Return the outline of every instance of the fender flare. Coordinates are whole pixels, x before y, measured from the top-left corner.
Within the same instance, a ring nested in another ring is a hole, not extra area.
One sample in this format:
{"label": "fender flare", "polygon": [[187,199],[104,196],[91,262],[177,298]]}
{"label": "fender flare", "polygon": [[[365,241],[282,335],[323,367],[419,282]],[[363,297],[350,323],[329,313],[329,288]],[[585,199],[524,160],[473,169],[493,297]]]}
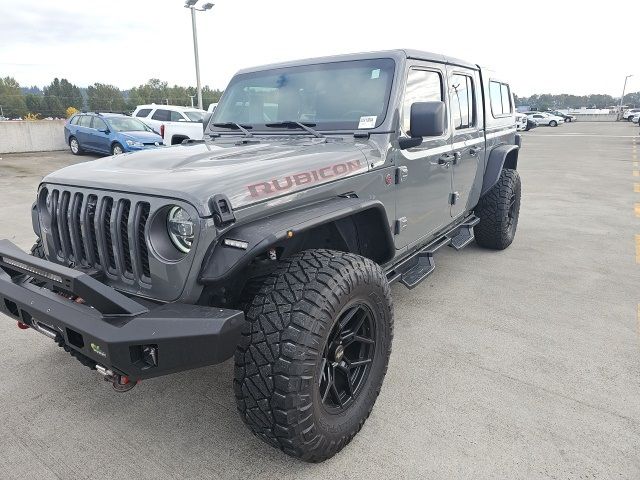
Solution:
{"label": "fender flare", "polygon": [[481,192],[481,196],[487,193],[497,182],[503,168],[517,169],[517,165],[519,149],[519,145],[515,145],[501,145],[494,148],[489,154],[483,179],[483,183]]}
{"label": "fender flare", "polygon": [[[336,197],[328,200],[286,211],[233,227],[224,233],[210,246],[202,264],[198,280],[204,284],[216,283],[235,276],[257,256],[265,253],[273,246],[289,240],[308,230],[343,219],[364,214],[375,223],[375,232],[381,235],[377,238],[369,238],[375,235],[366,236],[365,241],[375,242],[381,253],[375,260],[381,264],[391,259],[395,254],[395,245],[384,206],[379,200],[342,197]],[[247,250],[224,245],[224,239],[239,240],[248,244]]]}

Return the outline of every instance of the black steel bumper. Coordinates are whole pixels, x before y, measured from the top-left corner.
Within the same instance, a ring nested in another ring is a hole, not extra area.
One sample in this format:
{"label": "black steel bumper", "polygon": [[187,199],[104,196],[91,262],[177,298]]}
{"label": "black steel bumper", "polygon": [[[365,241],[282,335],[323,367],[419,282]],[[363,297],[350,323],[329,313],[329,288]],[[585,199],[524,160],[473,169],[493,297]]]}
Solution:
{"label": "black steel bumper", "polygon": [[[0,240],[0,311],[77,352],[91,366],[102,366],[133,380],[149,378],[198,367],[222,362],[231,357],[239,340],[244,316],[242,311],[194,305],[173,303],[149,307],[133,300],[100,282],[86,273],[31,256],[6,240]],[[79,297],[83,303],[69,299]]]}

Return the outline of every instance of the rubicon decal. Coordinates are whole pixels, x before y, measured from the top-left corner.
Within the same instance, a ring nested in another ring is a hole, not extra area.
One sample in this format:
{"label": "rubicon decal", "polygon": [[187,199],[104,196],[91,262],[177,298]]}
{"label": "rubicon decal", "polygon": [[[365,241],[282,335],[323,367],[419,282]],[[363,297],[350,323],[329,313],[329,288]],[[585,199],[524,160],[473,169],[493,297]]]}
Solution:
{"label": "rubicon decal", "polygon": [[360,160],[354,160],[323,167],[318,169],[294,174],[247,186],[251,197],[256,198],[272,195],[281,192],[289,190],[295,187],[327,181],[332,179],[346,176],[351,173],[366,168]]}

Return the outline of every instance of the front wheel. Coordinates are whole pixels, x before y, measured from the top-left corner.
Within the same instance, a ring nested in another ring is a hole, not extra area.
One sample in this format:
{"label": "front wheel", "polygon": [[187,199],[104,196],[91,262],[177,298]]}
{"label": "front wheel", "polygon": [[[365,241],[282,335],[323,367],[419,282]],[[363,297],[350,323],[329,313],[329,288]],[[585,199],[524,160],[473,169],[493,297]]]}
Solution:
{"label": "front wheel", "polygon": [[518,172],[512,169],[503,169],[498,181],[480,200],[475,210],[475,214],[480,218],[480,222],[474,228],[476,243],[481,246],[487,248],[501,250],[505,249],[513,242],[518,224],[521,196],[521,182]]}
{"label": "front wheel", "polygon": [[549,126],[554,127],[555,127],[559,124],[557,122],[552,120],[551,122],[550,120]]}
{"label": "front wheel", "polygon": [[235,355],[234,389],[238,409],[243,420],[256,436],[288,454],[310,462],[319,462],[331,457],[349,443],[362,427],[369,415],[380,391],[387,368],[392,343],[393,311],[389,285],[382,269],[374,262],[354,254],[327,250],[309,250],[282,260],[277,268],[267,279],[248,307],[243,335]]}
{"label": "front wheel", "polygon": [[111,149],[112,156],[113,155],[118,155],[123,153],[124,151],[122,145],[116,142],[117,143],[114,143]]}

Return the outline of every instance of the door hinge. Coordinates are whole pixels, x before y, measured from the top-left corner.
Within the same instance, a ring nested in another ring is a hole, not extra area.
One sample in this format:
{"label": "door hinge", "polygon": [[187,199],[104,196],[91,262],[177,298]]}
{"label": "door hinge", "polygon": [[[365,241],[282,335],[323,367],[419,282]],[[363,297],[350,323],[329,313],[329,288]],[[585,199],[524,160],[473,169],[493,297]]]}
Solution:
{"label": "door hinge", "polygon": [[408,175],[408,167],[404,166],[403,166],[396,168],[396,184],[399,184],[403,182],[407,179]]}
{"label": "door hinge", "polygon": [[400,217],[402,218],[397,219],[395,223],[394,234],[397,235],[401,233],[407,226],[407,218],[405,217]]}
{"label": "door hinge", "polygon": [[455,205],[460,197],[459,191],[458,193],[457,191],[452,193],[449,196],[449,204],[451,205]]}

